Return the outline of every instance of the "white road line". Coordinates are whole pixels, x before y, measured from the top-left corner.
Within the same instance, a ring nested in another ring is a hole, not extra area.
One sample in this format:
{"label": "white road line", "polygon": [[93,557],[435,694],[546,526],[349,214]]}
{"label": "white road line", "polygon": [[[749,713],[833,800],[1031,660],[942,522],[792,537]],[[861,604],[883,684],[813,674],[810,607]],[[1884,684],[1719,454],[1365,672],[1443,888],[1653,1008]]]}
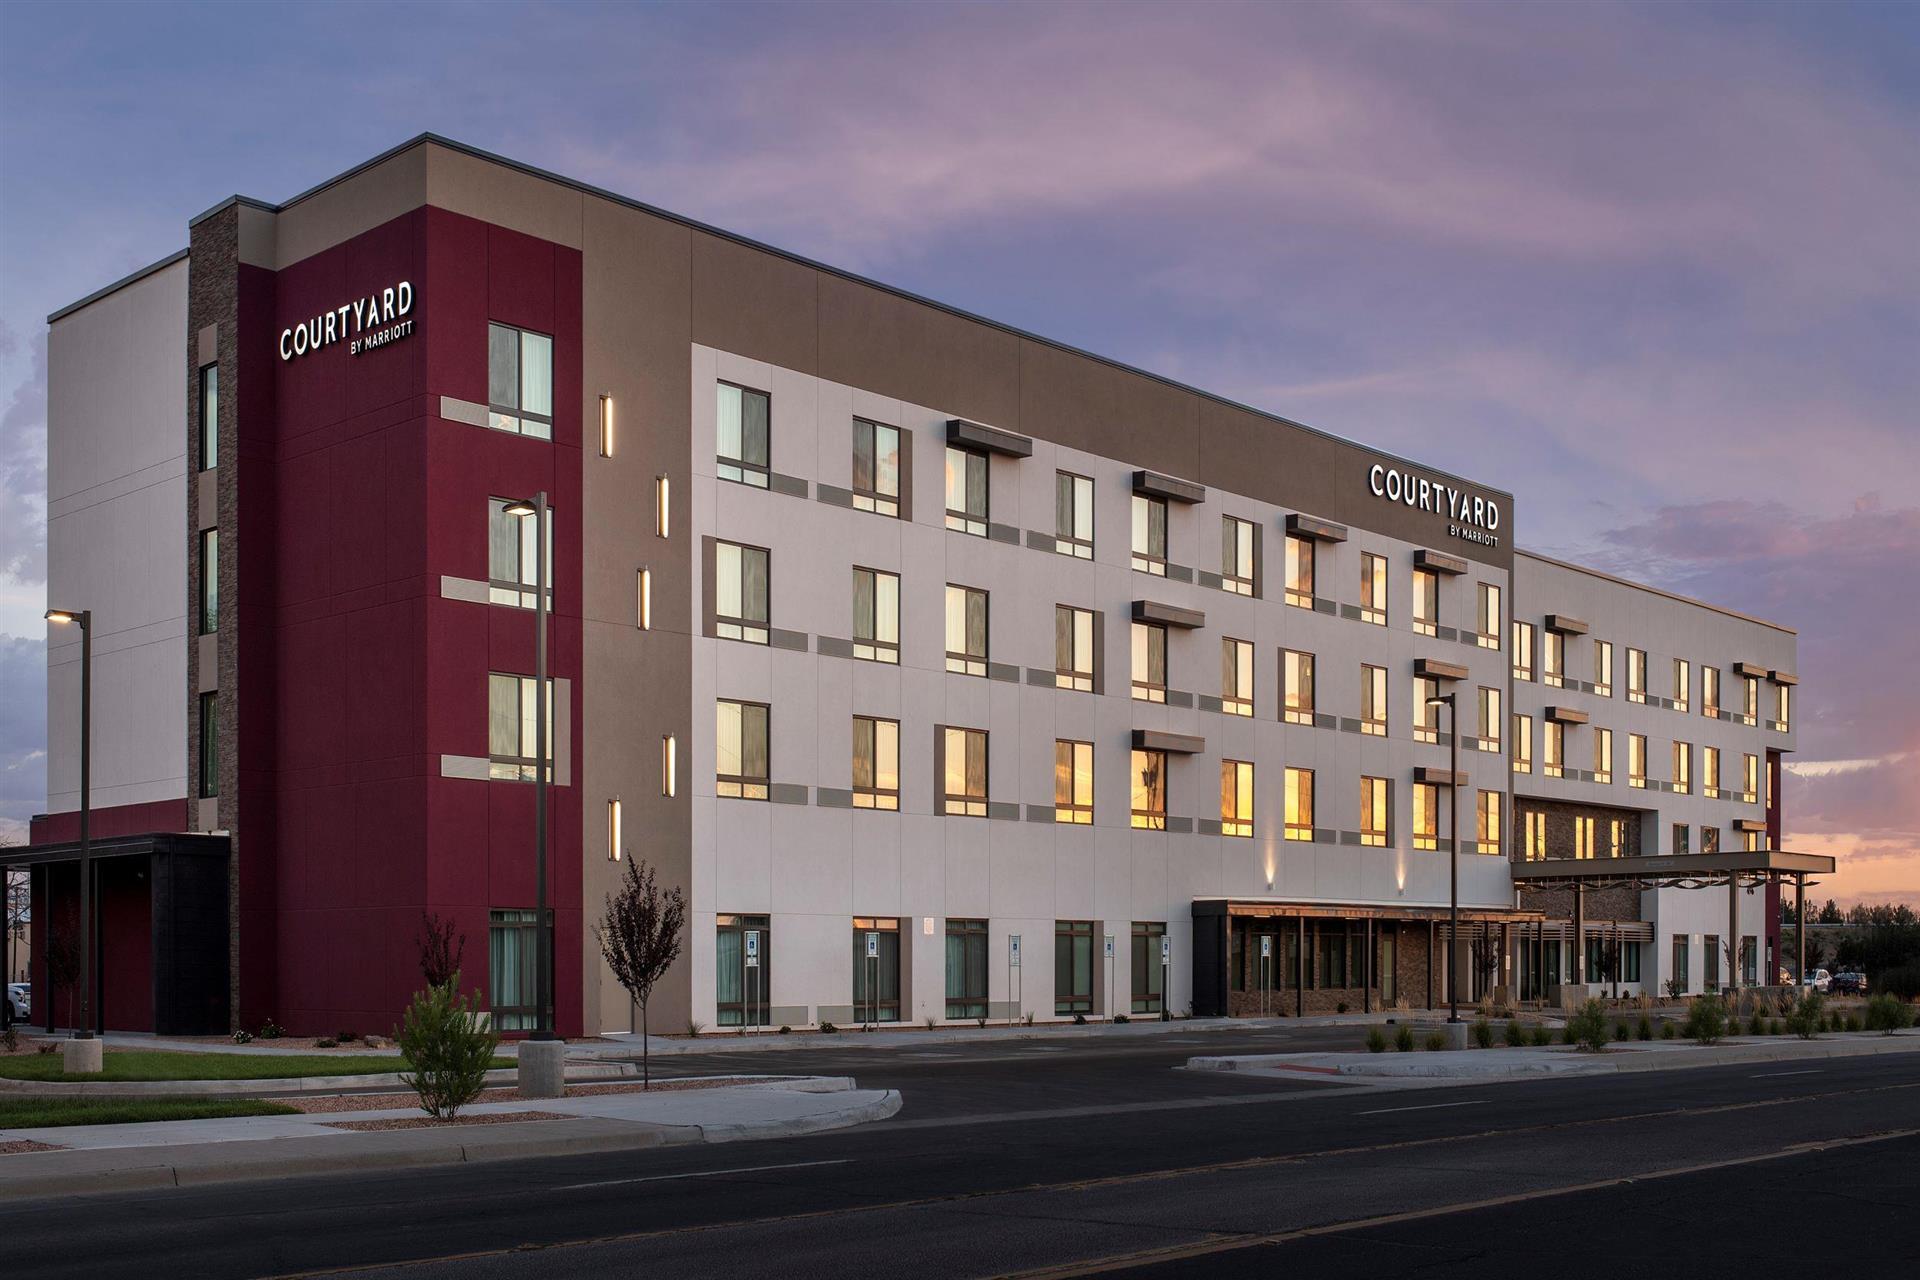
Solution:
{"label": "white road line", "polygon": [[1752,1074],[1748,1078],[1774,1078],[1821,1073],[1821,1069],[1807,1069],[1802,1070]]}
{"label": "white road line", "polygon": [[1355,1116],[1364,1116],[1436,1109],[1451,1108],[1484,1104],[1492,1100],[1486,1099],[1402,1107],[1356,1112]]}
{"label": "white road line", "polygon": [[562,1191],[656,1182],[661,1181],[711,1177],[760,1172],[827,1166],[849,1163],[848,1158],[772,1165],[650,1176],[572,1184],[549,1188],[553,1191]]}

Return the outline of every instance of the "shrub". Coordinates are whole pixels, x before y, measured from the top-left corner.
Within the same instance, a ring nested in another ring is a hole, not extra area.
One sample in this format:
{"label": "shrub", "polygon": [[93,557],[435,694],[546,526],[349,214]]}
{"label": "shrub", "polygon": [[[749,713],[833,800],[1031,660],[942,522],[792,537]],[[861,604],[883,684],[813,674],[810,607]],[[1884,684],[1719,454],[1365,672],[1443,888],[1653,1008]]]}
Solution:
{"label": "shrub", "polygon": [[1662,1021],[1660,1029],[1660,1037],[1663,1039],[1674,1039],[1677,1035],[1677,1031],[1674,1023],[1670,1021]]}
{"label": "shrub", "polygon": [[791,1034],[791,1029],[790,1025],[784,1024],[778,1028],[777,1034],[786,1035]]}
{"label": "shrub", "polygon": [[1765,1021],[1757,1011],[1749,1019],[1747,1030],[1750,1036],[1760,1036],[1765,1035],[1767,1030]]}
{"label": "shrub", "polygon": [[1448,1037],[1446,1033],[1438,1029],[1429,1033],[1425,1039],[1423,1047],[1427,1052],[1445,1051],[1448,1047]]}
{"label": "shrub", "polygon": [[1692,1003],[1683,1028],[1687,1036],[1703,1046],[1716,1044],[1728,1031],[1728,1022],[1725,1003],[1716,995],[1704,995]]}
{"label": "shrub", "polygon": [[315,1041],[315,1048],[332,1048],[337,1047],[338,1043],[337,1039],[330,1037],[322,1037]]}
{"label": "shrub", "polygon": [[252,1033],[240,1028],[233,1033],[232,1038],[234,1043],[244,1045],[252,1042],[254,1038]]}
{"label": "shrub", "polygon": [[1523,1047],[1527,1042],[1527,1033],[1523,1025],[1517,1021],[1511,1020],[1506,1023],[1505,1034],[1505,1042],[1510,1047]]}
{"label": "shrub", "polygon": [[1786,1020],[1786,1029],[1804,1040],[1814,1039],[1822,1029],[1823,998],[1819,992],[1810,990],[1802,995],[1788,1014]]}
{"label": "shrub", "polygon": [[977,1026],[983,1030],[988,1024],[988,1019],[984,1016],[978,1016],[976,1019]]}
{"label": "shrub", "polygon": [[1414,1051],[1414,1037],[1411,1027],[1406,1024],[1401,1024],[1395,1034],[1394,1043],[1395,1050],[1402,1053]]}
{"label": "shrub", "polygon": [[1642,1041],[1651,1041],[1654,1037],[1653,1026],[1650,1017],[1643,1012],[1637,1024],[1637,1038]]}
{"label": "shrub", "polygon": [[1677,999],[1684,995],[1686,988],[1686,980],[1682,978],[1671,978],[1664,984],[1669,998]]}
{"label": "shrub", "polygon": [[822,1020],[819,1025],[819,1031],[823,1034],[835,1034],[838,1030],[837,1026],[830,1020]]}
{"label": "shrub", "polygon": [[1576,1044],[1585,1051],[1597,1053],[1603,1051],[1607,1045],[1609,1031],[1605,1003],[1597,998],[1589,998],[1567,1022],[1565,1029],[1569,1043]]}
{"label": "shrub", "polygon": [[1578,1042],[1571,1018],[1562,1026],[1561,1037],[1562,1044],[1574,1045]]}
{"label": "shrub", "polygon": [[1905,1001],[1891,994],[1882,993],[1872,996],[1867,1003],[1864,1025],[1866,1030],[1875,1030],[1887,1034],[1910,1027],[1914,1020],[1912,1007]]}
{"label": "shrub", "polygon": [[[1076,1012],[1073,1018],[1074,1025],[1079,1026],[1087,1025],[1087,1020],[1084,1013]],[[1027,1025],[1031,1025],[1032,1019],[1032,1013],[1026,1015],[1026,1020]]]}
{"label": "shrub", "polygon": [[1385,1052],[1387,1045],[1386,1037],[1382,1029],[1378,1025],[1369,1029],[1366,1038],[1366,1048],[1371,1053],[1381,1053]]}
{"label": "shrub", "polygon": [[459,977],[457,970],[447,983],[417,993],[406,1012],[399,1034],[400,1049],[411,1070],[401,1075],[402,1082],[417,1091],[422,1109],[435,1118],[449,1119],[481,1092],[499,1038],[489,1022],[481,1020],[478,993],[463,1000],[457,993]]}
{"label": "shrub", "polygon": [[258,1039],[268,1040],[280,1038],[285,1032],[270,1016],[262,1025],[258,1033]]}
{"label": "shrub", "polygon": [[[1034,1011],[1028,1011],[1023,1014],[1023,1024],[1030,1027],[1034,1024],[1035,1016]],[[1076,1020],[1083,1025],[1085,1021],[1084,1015],[1076,1015]]]}
{"label": "shrub", "polygon": [[18,1051],[20,1042],[17,1027],[10,1023],[0,1032],[0,1048],[10,1054]]}
{"label": "shrub", "polygon": [[360,1039],[359,1034],[352,1030],[343,1030],[336,1033],[334,1039],[341,1044],[347,1044],[352,1043]]}
{"label": "shrub", "polygon": [[1112,1020],[1116,1024],[1130,1024],[1130,1017],[1126,1014],[1116,1014]]}
{"label": "shrub", "polygon": [[1857,1032],[1862,1030],[1862,1022],[1860,1017],[1856,1014],[1849,1014],[1846,1019],[1846,1030],[1850,1032]]}
{"label": "shrub", "polygon": [[37,1043],[37,1052],[42,1055],[51,1055],[56,1052],[58,1046],[54,1042],[48,1041],[41,1041]]}
{"label": "shrub", "polygon": [[1471,1032],[1474,1044],[1479,1048],[1485,1049],[1493,1046],[1493,1034],[1491,1024],[1485,1016],[1476,1019],[1472,1025]]}
{"label": "shrub", "polygon": [[687,1028],[687,1033],[689,1037],[698,1037],[704,1029],[704,1023],[696,1019],[690,1019]]}
{"label": "shrub", "polygon": [[1336,1009],[1337,1013],[1344,1014],[1348,1012],[1349,1008],[1349,1004],[1345,1000],[1337,1002]]}
{"label": "shrub", "polygon": [[1553,1042],[1553,1031],[1545,1023],[1535,1025],[1532,1031],[1531,1042],[1534,1047],[1549,1047]]}
{"label": "shrub", "polygon": [[922,1020],[924,1025],[927,1030],[931,1031],[936,1028],[938,1020],[935,1015],[930,1013],[923,1016]]}
{"label": "shrub", "polygon": [[1626,1041],[1631,1038],[1631,1031],[1628,1023],[1622,1021],[1615,1023],[1613,1038],[1616,1042]]}

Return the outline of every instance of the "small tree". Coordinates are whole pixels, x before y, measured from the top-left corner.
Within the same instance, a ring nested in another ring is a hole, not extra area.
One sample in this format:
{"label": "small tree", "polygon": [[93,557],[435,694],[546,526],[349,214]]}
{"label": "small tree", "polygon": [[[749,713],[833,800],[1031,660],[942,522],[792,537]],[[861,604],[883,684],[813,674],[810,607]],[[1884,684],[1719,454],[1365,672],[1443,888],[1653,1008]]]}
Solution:
{"label": "small tree", "polygon": [[651,1087],[648,1039],[648,1004],[653,988],[680,955],[686,912],[685,895],[678,886],[660,891],[653,868],[627,856],[623,881],[618,890],[606,896],[603,918],[595,927],[595,934],[609,969],[640,1009],[643,1061],[643,1088]]}
{"label": "small tree", "polygon": [[1718,995],[1707,994],[1694,1001],[1688,1012],[1684,1028],[1685,1033],[1703,1046],[1716,1044],[1727,1031],[1728,1025],[1726,1005]]}
{"label": "small tree", "polygon": [[1800,1038],[1810,1040],[1816,1038],[1822,1028],[1823,1014],[1823,997],[1817,990],[1806,990],[1786,1016],[1786,1028]]}
{"label": "small tree", "polygon": [[70,927],[59,927],[50,931],[46,944],[45,963],[49,988],[48,1026],[52,1026],[56,1015],[51,997],[52,992],[62,991],[66,993],[69,1020],[77,1027],[80,1018],[78,994],[81,953],[78,935],[77,913]]}
{"label": "small tree", "polygon": [[1597,998],[1589,998],[1566,1024],[1569,1040],[1587,1052],[1599,1053],[1605,1050],[1609,1041],[1609,1030],[1604,1002]]}
{"label": "small tree", "polygon": [[460,972],[464,954],[465,936],[457,933],[454,921],[431,912],[423,912],[416,941],[423,978],[429,988],[444,986]]}
{"label": "small tree", "polygon": [[500,1037],[490,1026],[480,1024],[478,995],[462,999],[457,993],[460,975],[457,969],[446,981],[417,994],[406,1013],[398,1038],[401,1051],[411,1070],[401,1075],[402,1082],[417,1091],[422,1109],[435,1118],[450,1119],[482,1091]]}
{"label": "small tree", "polygon": [[1469,946],[1470,957],[1481,992],[1492,993],[1499,958],[1499,940],[1485,929],[1471,938]]}

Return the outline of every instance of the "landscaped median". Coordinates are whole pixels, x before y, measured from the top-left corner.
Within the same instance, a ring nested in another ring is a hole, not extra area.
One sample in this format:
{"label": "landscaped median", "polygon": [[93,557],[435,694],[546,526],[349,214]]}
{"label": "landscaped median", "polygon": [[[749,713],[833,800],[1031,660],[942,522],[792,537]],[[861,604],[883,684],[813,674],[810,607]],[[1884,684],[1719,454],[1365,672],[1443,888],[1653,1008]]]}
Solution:
{"label": "landscaped median", "polygon": [[[104,1055],[104,1070],[98,1073],[67,1074],[58,1053],[25,1053],[0,1056],[0,1080],[76,1083],[106,1082],[283,1080],[307,1077],[336,1077],[392,1074],[405,1068],[404,1060],[392,1054],[298,1054],[268,1055],[164,1050],[109,1050]],[[512,1058],[494,1057],[492,1066],[502,1069],[514,1066]]]}

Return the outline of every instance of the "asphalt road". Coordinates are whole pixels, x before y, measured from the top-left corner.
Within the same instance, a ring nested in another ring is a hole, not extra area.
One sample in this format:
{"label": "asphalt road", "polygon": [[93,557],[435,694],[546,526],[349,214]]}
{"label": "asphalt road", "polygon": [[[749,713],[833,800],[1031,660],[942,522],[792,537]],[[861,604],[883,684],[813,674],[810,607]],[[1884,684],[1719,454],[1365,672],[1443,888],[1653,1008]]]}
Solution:
{"label": "asphalt road", "polygon": [[1171,1069],[1189,1055],[1299,1042],[1295,1031],[966,1046],[880,1053],[848,1048],[775,1055],[705,1055],[672,1063],[677,1070],[797,1069],[848,1074],[904,1092],[907,1105],[896,1119],[850,1131],[768,1142],[13,1204],[0,1209],[0,1240],[15,1275],[240,1277],[337,1271],[414,1278],[571,1276],[800,1277],[912,1273],[916,1280],[988,1275],[1349,1275],[1595,1276],[1657,1266],[1703,1276],[1882,1265],[1907,1273],[1920,1244],[1920,1054],[1439,1088],[1385,1089],[1316,1082],[1271,1084]]}

